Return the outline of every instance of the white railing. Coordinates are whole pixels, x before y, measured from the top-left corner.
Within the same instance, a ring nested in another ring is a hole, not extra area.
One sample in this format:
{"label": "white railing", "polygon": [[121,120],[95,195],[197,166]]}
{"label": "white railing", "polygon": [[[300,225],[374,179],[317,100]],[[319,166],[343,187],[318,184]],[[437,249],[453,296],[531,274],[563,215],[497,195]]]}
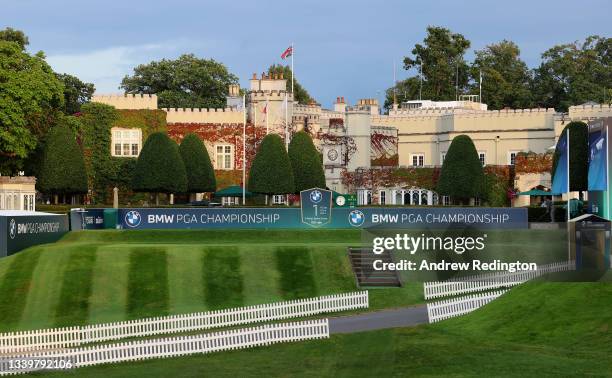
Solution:
{"label": "white railing", "polygon": [[361,291],[303,299],[214,311],[142,319],[77,327],[36,330],[0,334],[0,354],[17,353],[32,351],[74,347],[89,343],[94,343],[133,337],[139,337],[186,332],[241,325],[250,323],[263,322],[302,317],[369,307],[368,291]]}
{"label": "white railing", "polygon": [[[201,353],[206,353],[255,347],[285,342],[329,338],[329,326],[328,319],[320,319],[299,322],[265,325],[256,327],[224,331],[199,335],[135,341],[79,348],[60,351],[40,352],[12,358],[16,359],[23,358],[31,359],[44,358],[65,359],[71,361],[72,368],[111,363],[158,358],[164,358]],[[32,369],[17,370],[11,368],[7,359],[0,359],[0,375],[19,374],[36,370]]]}
{"label": "white railing", "polygon": [[512,272],[494,272],[466,277],[454,278],[448,281],[428,282],[424,282],[424,295],[425,299],[429,299],[483,291],[511,287],[546,274],[571,270],[575,268],[575,261],[564,261],[538,266],[538,270]]}
{"label": "white railing", "polygon": [[478,294],[451,299],[441,301],[427,304],[427,309],[429,322],[432,323],[471,312],[481,307],[495,299],[507,291],[508,290],[500,290],[498,291]]}

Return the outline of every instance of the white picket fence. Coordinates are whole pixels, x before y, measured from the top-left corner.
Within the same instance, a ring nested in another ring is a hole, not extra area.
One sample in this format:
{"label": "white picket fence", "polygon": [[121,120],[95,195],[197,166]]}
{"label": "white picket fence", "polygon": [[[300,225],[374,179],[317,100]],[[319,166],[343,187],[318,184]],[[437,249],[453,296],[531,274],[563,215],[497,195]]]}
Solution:
{"label": "white picket fence", "polygon": [[[32,359],[41,358],[62,358],[71,360],[73,368],[110,363],[181,356],[199,353],[207,353],[255,347],[279,343],[307,340],[329,338],[329,324],[328,319],[320,319],[297,322],[266,325],[250,328],[231,330],[199,335],[135,341],[71,349],[60,351],[39,352],[13,358],[27,358]],[[34,370],[11,370],[8,360],[0,359],[0,375],[22,374]]]}
{"label": "white picket fence", "polygon": [[186,332],[241,325],[250,323],[263,322],[316,315],[369,307],[368,291],[361,291],[303,299],[214,311],[140,319],[135,320],[75,327],[35,330],[0,334],[0,354],[6,354],[42,350],[49,350],[74,347],[89,343],[94,343],[133,337],[142,337],[163,334]]}
{"label": "white picket fence", "polygon": [[545,274],[571,270],[575,268],[575,261],[564,261],[544,265],[540,265],[536,271],[520,271],[512,273],[506,272],[495,272],[458,278],[453,278],[452,281],[424,282],[424,295],[425,299],[429,299],[490,290],[515,286]]}
{"label": "white picket fence", "polygon": [[472,295],[435,302],[427,304],[427,309],[429,321],[431,323],[458,316],[471,312],[485,305],[500,296],[508,290],[500,290],[498,291],[490,292]]}

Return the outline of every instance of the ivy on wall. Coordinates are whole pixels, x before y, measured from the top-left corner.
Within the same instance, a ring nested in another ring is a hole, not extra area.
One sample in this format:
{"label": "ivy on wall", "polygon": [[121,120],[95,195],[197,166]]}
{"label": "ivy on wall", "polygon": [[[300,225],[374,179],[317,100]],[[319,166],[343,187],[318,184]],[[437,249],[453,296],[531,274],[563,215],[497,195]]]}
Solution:
{"label": "ivy on wall", "polygon": [[122,194],[132,195],[129,187],[136,160],[135,158],[120,158],[111,156],[111,127],[138,128],[142,130],[143,144],[150,133],[157,131],[166,131],[166,125],[165,112],[161,110],[118,110],[111,106],[98,103],[87,103],[82,106],[81,111],[78,115],[82,124],[78,139],[83,149],[88,176],[89,197],[91,203],[109,203],[112,199],[112,188],[117,186]]}

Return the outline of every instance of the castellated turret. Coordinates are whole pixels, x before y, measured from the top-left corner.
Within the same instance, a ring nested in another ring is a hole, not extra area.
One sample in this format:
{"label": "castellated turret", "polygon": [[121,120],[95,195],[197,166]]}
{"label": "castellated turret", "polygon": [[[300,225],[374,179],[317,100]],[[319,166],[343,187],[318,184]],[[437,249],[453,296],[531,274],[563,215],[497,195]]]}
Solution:
{"label": "castellated turret", "polygon": [[356,153],[352,156],[347,165],[348,171],[353,171],[358,168],[370,168],[371,163],[370,158],[371,132],[371,115],[369,107],[357,105],[359,106],[349,107],[346,108],[346,135],[354,140],[356,147]]}
{"label": "castellated turret", "polygon": [[260,78],[254,73],[250,81],[250,90],[248,94],[248,119],[258,127],[268,128],[270,132],[274,132],[284,137],[286,133],[293,131],[288,129],[293,124],[294,103],[293,94],[287,91],[287,82],[282,73],[275,74],[271,73],[262,73]]}

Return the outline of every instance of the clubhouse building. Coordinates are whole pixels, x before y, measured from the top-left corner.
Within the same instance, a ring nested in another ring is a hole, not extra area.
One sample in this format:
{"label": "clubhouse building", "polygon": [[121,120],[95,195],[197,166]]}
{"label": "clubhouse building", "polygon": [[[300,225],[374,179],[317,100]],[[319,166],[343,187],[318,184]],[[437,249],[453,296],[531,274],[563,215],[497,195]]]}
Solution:
{"label": "clubhouse building", "polygon": [[[472,137],[485,171],[507,176],[515,190],[526,191],[534,188],[547,189],[551,187],[550,169],[551,153],[564,126],[571,121],[585,121],[612,116],[611,105],[587,104],[570,107],[568,113],[559,113],[552,109],[508,109],[491,111],[475,96],[465,96],[458,101],[410,101],[393,105],[388,114],[382,115],[377,99],[360,99],[352,106],[342,97],[338,97],[331,108],[327,109],[316,103],[299,104],[287,88],[287,80],[280,75],[262,73],[251,78],[244,109],[238,85],[230,85],[226,108],[219,109],[165,109],[168,135],[179,142],[188,132],[196,133],[204,142],[217,172],[231,178],[234,184],[241,185],[243,123],[246,116],[247,144],[252,150],[266,133],[277,133],[287,141],[295,131],[305,130],[310,133],[322,155],[328,189],[343,193],[357,193],[359,204],[410,205],[442,205],[448,203],[448,198],[438,195],[432,183],[439,171],[451,142],[456,135],[465,134]],[[137,157],[143,145],[142,131],[138,128],[114,127],[112,131],[111,155],[118,157]],[[158,109],[156,95],[95,95],[91,101],[111,105],[118,109]],[[529,197],[513,199],[513,206],[529,205]],[[285,196],[278,196],[274,201],[281,202]]]}

